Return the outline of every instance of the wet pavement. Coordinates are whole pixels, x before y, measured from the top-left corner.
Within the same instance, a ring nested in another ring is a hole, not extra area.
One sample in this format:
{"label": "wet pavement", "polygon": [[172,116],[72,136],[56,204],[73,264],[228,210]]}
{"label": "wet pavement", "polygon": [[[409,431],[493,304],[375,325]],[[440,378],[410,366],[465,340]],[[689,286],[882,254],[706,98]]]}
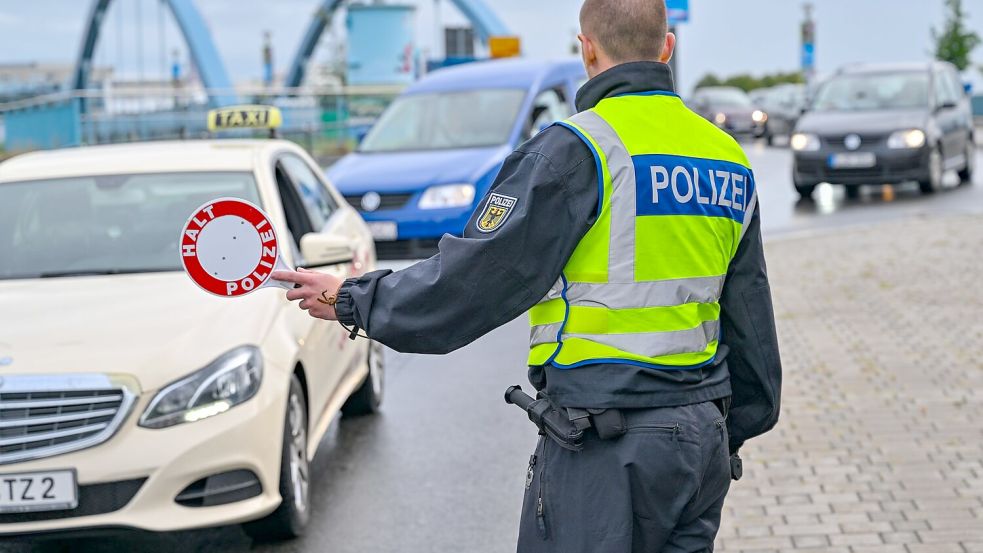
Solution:
{"label": "wet pavement", "polygon": [[[23,541],[0,545],[0,552],[52,551],[93,552],[224,552],[228,551],[368,553],[385,552],[438,552],[501,553],[513,551],[527,459],[536,439],[534,428],[516,408],[504,405],[502,394],[508,385],[525,382],[526,323],[522,317],[464,349],[445,357],[411,356],[389,352],[387,396],[381,416],[336,422],[319,448],[314,467],[312,524],[305,539],[278,545],[255,545],[236,526],[162,535],[126,533],[87,539]],[[791,156],[787,149],[747,145],[758,183],[766,239],[773,240],[853,225],[863,225],[927,214],[958,214],[983,212],[983,185],[954,187],[931,197],[922,197],[914,184],[886,196],[880,187],[868,187],[858,200],[847,200],[840,189],[824,186],[816,191],[816,201],[799,201],[791,183]]]}

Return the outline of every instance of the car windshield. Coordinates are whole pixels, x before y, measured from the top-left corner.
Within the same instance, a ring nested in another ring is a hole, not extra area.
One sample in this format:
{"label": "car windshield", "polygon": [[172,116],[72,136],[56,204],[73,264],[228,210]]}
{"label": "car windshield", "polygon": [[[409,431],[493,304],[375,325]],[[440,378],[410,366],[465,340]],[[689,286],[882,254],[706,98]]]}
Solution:
{"label": "car windshield", "polygon": [[0,279],[7,279],[174,271],[180,269],[179,244],[181,229],[194,210],[207,201],[221,197],[235,197],[258,203],[258,191],[251,173],[157,173],[130,175],[95,176],[0,184]]}
{"label": "car windshield", "polygon": [[930,86],[928,73],[921,71],[877,73],[843,75],[832,78],[820,88],[814,99],[813,108],[818,111],[860,111],[909,109],[924,108],[929,105]]}
{"label": "car windshield", "polygon": [[400,97],[388,108],[360,145],[359,151],[367,153],[418,150],[431,150],[484,147],[500,145],[508,142],[527,91],[516,89],[485,89],[444,93],[417,94]]}
{"label": "car windshield", "polygon": [[738,89],[704,89],[697,91],[695,100],[699,103],[704,103],[716,107],[751,107],[752,103],[749,96],[744,92]]}

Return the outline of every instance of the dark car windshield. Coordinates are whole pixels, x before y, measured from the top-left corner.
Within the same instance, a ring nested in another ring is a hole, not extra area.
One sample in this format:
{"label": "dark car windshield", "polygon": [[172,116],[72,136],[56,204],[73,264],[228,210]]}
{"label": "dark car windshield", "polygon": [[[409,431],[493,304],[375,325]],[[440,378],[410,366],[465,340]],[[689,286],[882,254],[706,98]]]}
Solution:
{"label": "dark car windshield", "polygon": [[925,108],[929,107],[930,89],[929,73],[922,71],[909,71],[842,75],[834,77],[821,86],[814,99],[813,109],[819,111],[853,111],[896,110]]}
{"label": "dark car windshield", "polygon": [[416,150],[429,150],[484,147],[502,145],[508,142],[526,94],[524,89],[484,89],[441,93],[416,94],[400,97],[388,108],[362,142],[359,151],[368,153]]}
{"label": "dark car windshield", "polygon": [[693,99],[698,103],[706,104],[710,106],[722,108],[729,107],[742,108],[751,107],[752,103],[748,94],[739,89],[720,88],[716,89],[701,89],[696,92]]}
{"label": "dark car windshield", "polygon": [[0,279],[4,279],[174,271],[180,269],[179,243],[181,230],[192,212],[207,201],[221,197],[235,197],[258,203],[258,192],[252,173],[158,173],[154,174],[95,176],[0,184]]}

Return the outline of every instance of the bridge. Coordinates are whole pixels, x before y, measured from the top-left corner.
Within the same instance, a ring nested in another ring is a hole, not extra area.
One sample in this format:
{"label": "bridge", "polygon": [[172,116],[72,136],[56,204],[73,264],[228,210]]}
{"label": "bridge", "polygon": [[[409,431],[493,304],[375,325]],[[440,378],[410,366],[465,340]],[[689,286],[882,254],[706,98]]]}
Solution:
{"label": "bridge", "polygon": [[[96,102],[89,101],[100,93],[91,89],[90,77],[95,53],[113,0],[92,0],[72,78],[70,94],[40,102],[23,102],[6,112],[7,144],[9,150],[69,146],[94,141],[86,139],[94,134],[83,127],[83,122],[95,121],[91,112]],[[170,11],[185,42],[207,97],[207,107],[218,107],[236,103],[240,100],[204,17],[193,0],[162,0],[162,4]],[[295,90],[303,85],[311,58],[323,34],[329,27],[334,15],[346,6],[345,0],[320,0],[290,64],[285,83],[286,90]],[[461,13],[471,22],[479,39],[486,44],[492,37],[511,35],[510,31],[485,0],[451,0]],[[196,126],[185,119],[187,115],[170,117],[158,110],[149,122],[141,122],[141,130],[156,129],[161,124],[180,125],[180,134],[185,135],[189,126]],[[101,121],[104,125],[117,122]],[[85,125],[91,129],[95,124]]]}

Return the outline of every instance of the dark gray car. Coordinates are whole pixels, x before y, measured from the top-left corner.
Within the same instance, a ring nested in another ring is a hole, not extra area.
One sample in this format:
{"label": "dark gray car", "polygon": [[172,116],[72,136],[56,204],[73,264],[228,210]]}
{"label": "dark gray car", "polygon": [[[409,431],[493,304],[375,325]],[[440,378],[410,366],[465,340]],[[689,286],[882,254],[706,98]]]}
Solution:
{"label": "dark gray car", "polygon": [[810,197],[817,184],[824,182],[845,185],[848,196],[855,197],[863,184],[896,184],[917,180],[923,193],[929,194],[939,190],[945,170],[958,170],[961,182],[970,182],[975,162],[974,130],[970,104],[955,67],[948,63],[932,62],[915,64],[854,66],[842,70],[819,86],[807,113],[798,121],[790,143],[794,152],[794,181],[797,191],[803,198]]}
{"label": "dark gray car", "polygon": [[747,93],[737,87],[704,87],[696,90],[688,104],[691,109],[733,136],[738,137],[759,137],[764,134],[767,115],[753,104]]}
{"label": "dark gray car", "polygon": [[769,88],[754,90],[749,93],[754,105],[765,113],[765,127],[763,136],[769,145],[773,144],[775,136],[790,136],[806,104],[806,86],[799,84],[784,84]]}

